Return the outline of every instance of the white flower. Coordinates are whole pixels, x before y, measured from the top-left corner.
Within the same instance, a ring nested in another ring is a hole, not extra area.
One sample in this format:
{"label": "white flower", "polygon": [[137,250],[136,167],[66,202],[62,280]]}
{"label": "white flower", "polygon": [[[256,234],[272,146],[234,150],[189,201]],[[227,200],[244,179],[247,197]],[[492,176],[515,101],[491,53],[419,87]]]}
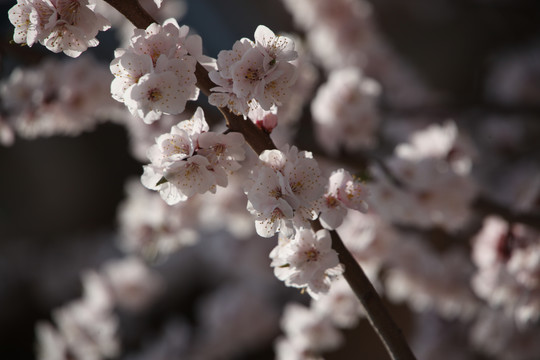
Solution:
{"label": "white flower", "polygon": [[152,59],[155,66],[160,55],[165,55],[167,57],[174,57],[179,50],[183,56],[188,52],[185,49],[177,47],[180,35],[179,28],[175,21],[170,21],[170,19],[163,23],[163,26],[155,23],[150,24],[146,29],[135,29],[132,37],[130,41],[130,49],[134,49],[135,53],[149,55]]}
{"label": "white flower", "polygon": [[50,1],[46,0],[45,1],[37,0],[21,0],[9,10],[8,14],[10,22],[15,26],[14,39],[15,43],[26,44],[31,47],[34,43],[39,41],[44,35],[44,27],[49,21],[51,17],[56,17],[56,10]]}
{"label": "white flower", "polygon": [[335,154],[342,148],[352,151],[372,146],[375,142],[375,134],[379,121],[375,103],[380,93],[380,87],[374,80],[367,78],[356,68],[345,68],[331,72],[327,82],[320,87],[311,105],[311,111],[315,125],[316,134],[320,144],[329,152]]}
{"label": "white flower", "polygon": [[221,107],[229,107],[234,113],[246,116],[250,108],[259,106],[269,112],[272,107],[281,105],[287,98],[290,92],[290,88],[296,80],[296,66],[291,63],[298,56],[294,50],[294,42],[289,38],[282,36],[275,36],[273,32],[264,26],[259,26],[255,33],[256,42],[244,38],[235,43],[232,50],[226,50],[219,52],[217,60],[217,70],[210,72],[209,77],[217,86],[212,89],[213,93],[209,96],[211,104]]}
{"label": "white flower", "polygon": [[314,353],[297,345],[289,339],[282,337],[277,339],[275,346],[276,360],[323,360],[323,358],[314,354]]}
{"label": "white flower", "polygon": [[244,159],[243,136],[239,134],[220,135],[208,132],[208,125],[205,120],[203,110],[199,107],[191,119],[183,121],[172,127],[170,132],[159,136],[155,144],[150,147],[147,154],[151,164],[145,166],[141,181],[146,188],[159,191],[163,199],[170,205],[186,200],[196,194],[210,191],[215,194],[217,184],[224,187],[228,184],[227,174],[240,168],[239,161]]}
{"label": "white flower", "polygon": [[329,350],[336,349],[343,341],[342,335],[334,326],[329,318],[320,313],[312,311],[304,306],[294,303],[286,305],[281,321],[281,326],[289,341],[295,348],[306,350],[313,353],[318,353]]}
{"label": "white flower", "polygon": [[65,341],[68,348],[76,358],[90,360],[113,357],[119,354],[119,346],[116,334],[118,327],[118,319],[112,311],[113,307],[112,297],[103,278],[95,272],[88,272],[83,275],[84,297],[54,311],[53,317]]}
{"label": "white flower", "polygon": [[217,58],[217,62],[218,70],[209,73],[210,77],[217,75],[222,78],[227,79],[232,79],[231,67],[242,59],[242,58],[247,51],[253,48],[253,42],[247,38],[243,38],[235,42],[233,46],[232,50],[224,50],[220,51]]}
{"label": "white flower", "polygon": [[319,294],[328,292],[331,281],[331,277],[339,275],[342,271],[339,262],[337,254],[331,247],[331,240],[330,233],[326,230],[320,230],[315,233],[311,230],[302,228],[297,230],[295,237],[287,241],[281,240],[284,244],[279,245],[271,252],[270,256],[273,260],[271,264],[274,267],[276,276],[288,286],[302,288],[306,288],[308,292],[313,298],[317,298]]}
{"label": "white flower", "polygon": [[397,145],[394,156],[385,161],[389,173],[404,185],[398,187],[389,178],[387,173],[378,167],[373,168],[373,174],[377,181],[369,188],[372,192],[372,199],[371,204],[380,215],[392,221],[404,224],[412,224],[425,228],[436,226],[452,231],[456,230],[465,225],[471,214],[471,209],[470,205],[477,193],[477,187],[470,173],[470,164],[471,160],[457,136],[455,127],[450,123],[442,127],[437,125],[433,125],[424,130],[416,132],[409,143]]}
{"label": "white flower", "polygon": [[89,47],[94,47],[100,43],[95,37],[99,31],[104,31],[110,28],[110,22],[101,15],[94,12],[95,4],[91,3],[87,0],[58,0],[54,2],[58,17],[54,20],[50,20],[44,29],[49,33],[40,42],[53,52],[63,52],[67,55],[73,57],[77,57]]}
{"label": "white flower", "polygon": [[284,151],[276,150],[265,150],[259,157],[260,162],[252,176],[251,183],[246,192],[248,196],[248,210],[257,216],[256,225],[258,234],[265,237],[271,236],[277,231],[291,229],[291,225],[299,226],[306,225],[308,220],[313,220],[317,214],[317,205],[316,201],[324,192],[323,180],[317,163],[312,157],[311,153],[303,151],[299,152],[295,146],[290,148],[286,147]]}
{"label": "white flower", "polygon": [[142,118],[145,123],[149,124],[159,119],[163,113],[172,114],[177,114],[184,111],[186,102],[181,100],[179,94],[182,90],[182,86],[172,72],[167,71],[160,73],[149,73],[142,76],[139,81],[128,89],[125,94],[125,101],[126,105],[133,114]]}
{"label": "white flower", "polygon": [[315,311],[329,317],[335,325],[344,328],[354,328],[365,311],[359,300],[354,293],[345,278],[341,277],[333,282],[329,291],[327,294],[321,295],[319,299],[311,301],[311,308]]}
{"label": "white flower", "polygon": [[68,351],[65,339],[61,335],[49,322],[39,322],[36,326],[36,333],[38,345],[37,354],[38,359],[43,360],[54,360],[65,359],[68,355]]}
{"label": "white flower", "polygon": [[261,92],[261,88],[264,84],[265,71],[263,66],[264,60],[264,56],[261,52],[254,48],[251,48],[243,55],[241,59],[232,66],[231,65],[231,70],[233,82],[233,91],[237,96],[248,99],[253,97]]}
{"label": "white flower", "polygon": [[121,49],[117,49],[115,52],[115,59],[111,62],[110,69],[115,78],[111,84],[111,92],[114,99],[120,102],[124,102],[124,97],[127,90],[133,85],[137,84],[140,78],[144,75],[151,72],[153,68],[151,56],[144,54],[139,54]]}
{"label": "white flower", "polygon": [[150,191],[143,187],[140,181],[134,179],[129,181],[126,187],[127,197],[120,206],[118,219],[120,228],[119,244],[121,249],[127,253],[136,253],[146,258],[153,260],[161,257],[165,257],[183,247],[192,245],[197,242],[199,235],[198,228],[199,224],[197,198],[172,206],[167,205],[158,193]]}
{"label": "white flower", "polygon": [[123,308],[134,311],[141,310],[151,302],[162,289],[163,281],[159,274],[152,270],[138,258],[134,257],[127,257],[122,259],[111,261],[106,264],[103,271],[103,275],[109,284],[116,303]]}
{"label": "white flower", "polygon": [[276,36],[270,29],[263,25],[259,25],[256,30],[254,35],[257,48],[264,54],[264,65],[265,71],[269,71],[270,69],[274,68],[277,63],[291,61],[297,59],[297,54],[294,49],[295,45],[293,40],[285,36]]}
{"label": "white flower", "polygon": [[189,41],[187,34],[190,29],[186,26],[179,27],[175,19],[167,19],[162,26],[154,23],[145,30],[136,29],[130,41],[129,48],[115,50],[115,58],[111,63],[110,67],[115,79],[111,85],[111,93],[115,99],[126,104],[132,114],[142,118],[145,123],[149,124],[161,118],[162,114],[170,114],[174,115],[183,112],[187,101],[197,99],[199,91],[195,85],[197,80],[195,74],[196,58],[188,54],[187,43],[197,49],[198,45],[197,41]]}
{"label": "white flower", "polygon": [[365,200],[369,194],[366,188],[361,182],[357,180],[347,171],[342,169],[333,172],[329,179],[329,183],[327,191],[321,201],[320,211],[321,209],[320,219],[323,225],[330,229],[335,229],[341,224],[347,212],[346,208],[354,209],[363,212],[367,211],[368,206]]}
{"label": "white flower", "polygon": [[218,166],[229,172],[236,171],[241,167],[238,161],[244,160],[245,156],[243,145],[245,142],[242,134],[238,133],[219,134],[212,132],[205,132],[200,135],[198,139],[198,145],[201,149],[198,153],[206,156],[209,160],[213,167]]}
{"label": "white flower", "polygon": [[175,185],[182,194],[188,198],[197,193],[204,193],[212,189],[212,188],[216,183],[216,179],[210,168],[210,163],[206,157],[199,155],[195,155],[184,161],[178,162],[176,163],[165,171],[164,176],[168,181]]}

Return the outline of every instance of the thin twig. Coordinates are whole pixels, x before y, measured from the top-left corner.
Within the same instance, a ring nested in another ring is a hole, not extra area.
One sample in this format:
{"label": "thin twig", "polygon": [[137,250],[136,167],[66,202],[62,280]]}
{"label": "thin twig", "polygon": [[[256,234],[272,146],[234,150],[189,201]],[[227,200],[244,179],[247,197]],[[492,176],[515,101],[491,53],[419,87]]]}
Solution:
{"label": "thin twig", "polygon": [[[353,291],[364,307],[368,320],[383,343],[391,358],[395,360],[411,360],[416,359],[405,338],[401,330],[395,323],[389,314],[381,299],[360,265],[349,251],[336,231],[331,231],[332,245],[333,249],[338,253],[339,261],[345,266],[344,276],[351,287]],[[323,228],[319,221],[317,220],[312,222],[312,228],[316,231]]]}

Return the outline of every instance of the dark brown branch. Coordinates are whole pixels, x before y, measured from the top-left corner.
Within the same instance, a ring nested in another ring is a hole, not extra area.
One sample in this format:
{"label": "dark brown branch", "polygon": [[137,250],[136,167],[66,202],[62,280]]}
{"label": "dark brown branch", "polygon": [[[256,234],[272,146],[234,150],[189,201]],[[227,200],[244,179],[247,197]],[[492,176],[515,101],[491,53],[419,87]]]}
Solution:
{"label": "dark brown branch", "polygon": [[[251,121],[247,121],[241,116],[236,115],[226,108],[219,108],[226,120],[228,128],[232,131],[238,132],[243,134],[246,141],[257,154],[261,154],[264,150],[275,149],[276,146],[268,135]],[[197,84],[196,84],[203,93],[208,96],[211,94],[210,89],[217,86],[209,79],[207,70],[197,62],[196,72]]]}
{"label": "dark brown branch", "polygon": [[107,4],[108,3],[116,9],[138,28],[142,29],[146,29],[152,23],[156,22],[148,12],[143,8],[141,6],[137,0],[106,0]]}
{"label": "dark brown branch", "polygon": [[[384,344],[393,360],[406,360],[415,359],[401,331],[396,325],[388,314],[380,298],[358,263],[347,249],[336,232],[332,230],[332,245],[339,255],[340,262],[344,263],[345,269],[344,275],[349,284],[364,306],[369,320]],[[256,126],[252,121],[246,121],[243,117],[234,114],[226,108],[219,108],[226,120],[229,129],[243,134],[246,141],[257,154],[267,150],[276,148],[269,135]],[[137,1],[105,0],[121,12],[136,26],[140,28],[147,28],[154,20],[140,6]],[[212,88],[216,86],[209,78],[206,70],[202,65],[197,64],[196,73],[197,85],[206,96],[210,95]],[[313,224],[314,230],[322,229],[320,223],[316,220]]]}
{"label": "dark brown branch", "polygon": [[[332,247],[338,254],[339,260],[345,267],[344,276],[355,294],[361,302],[365,309],[368,320],[382,341],[392,359],[397,360],[411,360],[416,359],[409,346],[401,330],[395,323],[389,314],[380,297],[363,270],[359,264],[346,247],[336,231],[331,231]],[[323,228],[318,220],[312,222],[312,226],[315,231],[319,230]]]}

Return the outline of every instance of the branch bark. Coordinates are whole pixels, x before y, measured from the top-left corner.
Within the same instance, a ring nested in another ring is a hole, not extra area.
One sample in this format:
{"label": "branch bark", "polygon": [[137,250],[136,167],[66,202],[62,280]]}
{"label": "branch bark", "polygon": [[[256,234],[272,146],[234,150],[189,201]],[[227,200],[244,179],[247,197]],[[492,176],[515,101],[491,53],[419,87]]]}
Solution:
{"label": "branch bark", "polygon": [[[401,331],[389,315],[381,299],[359,264],[345,246],[337,232],[331,231],[332,246],[338,254],[340,261],[345,267],[345,278],[365,308],[368,319],[386,348],[392,359],[397,360],[414,360],[415,358]],[[252,121],[247,121],[242,117],[234,114],[226,108],[219,108],[226,120],[228,128],[233,131],[242,133],[246,141],[257,154],[261,154],[264,150],[275,149],[276,147],[269,135],[256,126]],[[105,0],[130,20],[137,28],[146,28],[154,21],[139,4],[137,0]],[[197,64],[196,71],[197,85],[203,94],[210,96],[212,88],[216,86],[209,78],[207,70],[201,65]],[[311,224],[314,230],[323,229],[318,219]]]}

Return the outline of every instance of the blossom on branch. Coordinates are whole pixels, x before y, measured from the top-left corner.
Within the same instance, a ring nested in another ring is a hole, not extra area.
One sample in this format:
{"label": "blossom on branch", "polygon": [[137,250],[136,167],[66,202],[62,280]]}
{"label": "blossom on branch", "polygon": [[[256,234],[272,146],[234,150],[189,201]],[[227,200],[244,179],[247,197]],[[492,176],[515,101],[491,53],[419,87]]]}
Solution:
{"label": "blossom on branch", "polygon": [[356,210],[366,213],[368,206],[366,200],[369,193],[363,183],[356,179],[347,171],[342,169],[333,172],[329,179],[329,183],[327,191],[322,199],[320,208],[321,212],[320,219],[322,224],[329,229],[336,229],[342,222],[347,213],[347,207]]}
{"label": "blossom on branch", "polygon": [[208,127],[202,109],[199,107],[191,119],[183,121],[172,127],[169,133],[163,134],[156,139],[156,143],[149,148],[148,154],[151,164],[144,166],[144,173],[141,178],[143,185],[150,189],[159,191],[163,199],[170,205],[183,201],[198,193],[215,192],[217,186],[228,186],[227,174],[240,168],[238,161],[244,160],[244,151],[242,147],[244,141],[243,136],[237,133],[221,134],[208,133]]}
{"label": "blossom on branch", "polygon": [[196,80],[195,73],[196,58],[188,53],[190,48],[198,49],[197,42],[187,35],[189,30],[187,26],[180,27],[174,19],[167,19],[163,25],[151,24],[146,30],[136,29],[128,47],[124,49],[116,49],[115,58],[111,63],[110,68],[115,77],[111,85],[111,91],[113,98],[125,104],[133,115],[140,117],[147,125],[161,118],[161,114],[179,114],[185,110],[186,101],[198,99],[199,89],[195,86]]}
{"label": "blossom on branch", "polygon": [[298,56],[294,48],[294,43],[290,38],[283,36],[277,36],[267,27],[260,25],[255,32],[255,42],[244,38],[235,43],[232,50],[226,50],[219,52],[217,60],[217,69],[209,73],[210,79],[219,86],[213,88],[209,100],[211,104],[221,107],[228,107],[232,112],[246,116],[250,108],[258,105],[268,112],[275,105],[279,106],[286,100],[289,94],[289,90],[296,80],[296,66],[291,63]]}
{"label": "blossom on branch", "polygon": [[248,210],[256,216],[256,230],[260,236],[269,237],[279,231],[290,234],[294,227],[307,226],[309,220],[314,220],[317,216],[317,201],[324,192],[324,181],[320,174],[320,170],[316,161],[310,152],[303,151],[299,152],[295,146],[287,147],[282,150],[266,150],[259,157],[259,165],[253,172],[250,185],[246,191],[248,198]]}
{"label": "blossom on branch", "polygon": [[285,282],[285,285],[300,288],[305,288],[312,297],[317,299],[321,293],[327,293],[330,288],[332,278],[339,276],[344,270],[339,264],[338,254],[332,249],[330,233],[326,230],[320,230],[315,233],[313,230],[301,228],[296,233],[294,238],[287,238],[281,237],[278,245],[274,248],[270,254],[272,261],[271,265],[277,278]]}
{"label": "blossom on branch", "polygon": [[94,12],[95,4],[92,0],[21,0],[9,10],[9,19],[15,27],[14,39],[16,43],[32,46],[37,41],[55,53],[62,52],[71,57],[77,57],[89,47],[96,47],[100,42],[95,38],[99,31],[104,31],[110,28],[110,22],[101,15]]}

